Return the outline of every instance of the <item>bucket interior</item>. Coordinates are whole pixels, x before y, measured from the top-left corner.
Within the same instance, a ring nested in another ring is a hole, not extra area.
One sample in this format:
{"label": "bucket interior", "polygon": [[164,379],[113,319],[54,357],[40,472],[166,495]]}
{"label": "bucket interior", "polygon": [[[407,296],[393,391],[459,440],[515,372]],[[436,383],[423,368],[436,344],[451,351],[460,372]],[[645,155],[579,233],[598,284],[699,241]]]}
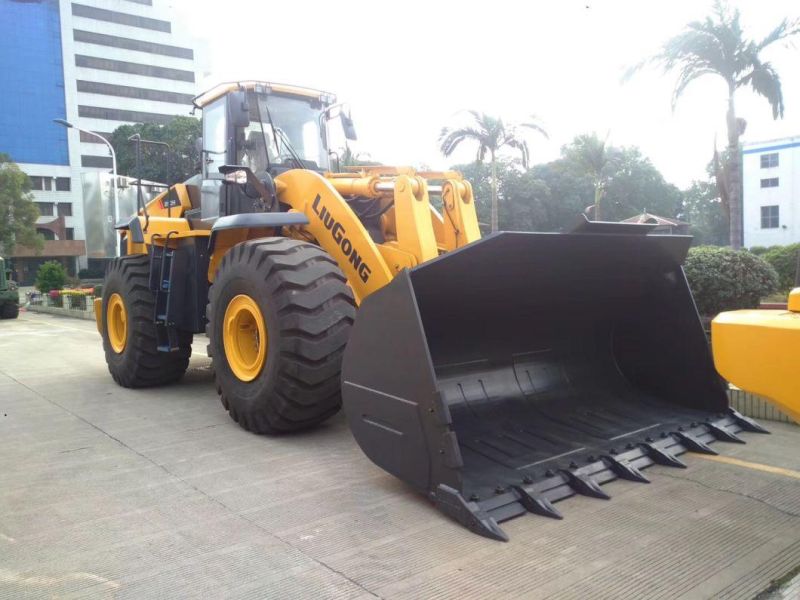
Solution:
{"label": "bucket interior", "polygon": [[484,497],[500,487],[521,483],[524,478],[539,479],[573,463],[583,465],[601,455],[701,420],[725,409],[726,398],[712,364],[704,334],[680,265],[688,246],[688,239],[651,236],[576,234],[511,234],[497,236],[413,270],[411,280],[439,391],[449,409],[463,463],[462,494]]}

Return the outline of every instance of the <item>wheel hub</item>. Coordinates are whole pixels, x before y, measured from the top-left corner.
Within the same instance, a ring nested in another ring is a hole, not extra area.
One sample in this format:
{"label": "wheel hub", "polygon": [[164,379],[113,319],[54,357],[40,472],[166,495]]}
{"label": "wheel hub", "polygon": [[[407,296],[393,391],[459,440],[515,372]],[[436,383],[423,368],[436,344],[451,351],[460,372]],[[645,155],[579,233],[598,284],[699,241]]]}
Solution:
{"label": "wheel hub", "polygon": [[127,339],[127,311],[121,295],[117,293],[113,293],[108,300],[106,317],[109,342],[114,352],[118,354],[122,353],[126,347]]}
{"label": "wheel hub", "polygon": [[266,361],[268,342],[268,338],[265,323],[260,309],[256,302],[248,295],[240,294],[231,299],[225,311],[223,322],[223,345],[227,362],[235,376],[242,381],[248,382],[254,380],[260,373]]}

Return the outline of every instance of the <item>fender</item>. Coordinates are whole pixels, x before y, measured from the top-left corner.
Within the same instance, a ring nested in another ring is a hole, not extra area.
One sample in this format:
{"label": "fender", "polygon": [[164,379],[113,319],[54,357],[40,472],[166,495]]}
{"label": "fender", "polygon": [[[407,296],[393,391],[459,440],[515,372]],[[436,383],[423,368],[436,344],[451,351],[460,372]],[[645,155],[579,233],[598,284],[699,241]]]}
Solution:
{"label": "fender", "polygon": [[286,212],[271,212],[269,213],[245,213],[221,217],[212,225],[208,248],[210,253],[212,252],[216,241],[217,234],[221,231],[231,229],[262,228],[277,228],[285,226],[300,225],[308,225],[309,219],[303,214],[294,212],[290,213]]}

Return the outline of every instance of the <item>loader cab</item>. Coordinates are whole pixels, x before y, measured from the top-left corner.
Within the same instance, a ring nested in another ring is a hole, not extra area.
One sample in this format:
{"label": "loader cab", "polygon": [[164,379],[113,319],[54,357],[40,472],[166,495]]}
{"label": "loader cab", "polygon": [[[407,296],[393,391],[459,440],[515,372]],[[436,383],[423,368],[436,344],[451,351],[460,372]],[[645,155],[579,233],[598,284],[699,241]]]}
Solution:
{"label": "loader cab", "polygon": [[331,107],[336,99],[333,95],[319,91],[267,83],[244,82],[231,84],[223,84],[197,97],[194,102],[196,107],[201,109],[203,122],[201,147],[202,175],[201,197],[202,215],[206,219],[245,211],[253,204],[250,198],[226,199],[222,184],[223,176],[218,169],[225,165],[240,165],[249,167],[258,178],[264,180],[291,169],[301,168],[324,172],[330,170],[327,126]]}

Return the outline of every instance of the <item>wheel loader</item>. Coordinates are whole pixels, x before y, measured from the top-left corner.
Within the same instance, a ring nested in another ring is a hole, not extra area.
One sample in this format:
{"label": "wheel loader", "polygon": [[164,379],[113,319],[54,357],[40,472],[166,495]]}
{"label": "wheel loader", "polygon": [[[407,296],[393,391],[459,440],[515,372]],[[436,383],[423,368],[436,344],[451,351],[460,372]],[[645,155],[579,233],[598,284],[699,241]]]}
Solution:
{"label": "wheel loader", "polygon": [[118,224],[123,255],[111,262],[95,312],[111,376],[123,387],[153,386],[178,381],[188,366],[193,336],[206,333],[221,404],[243,428],[257,433],[284,434],[316,425],[344,407],[353,437],[372,461],[428,496],[442,511],[480,535],[507,540],[498,523],[528,512],[561,519],[554,502],[577,494],[607,500],[604,484],[617,478],[647,483],[642,469],[653,464],[685,467],[678,455],[687,451],[714,453],[711,441],[741,442],[740,431],[764,432],[757,423],[729,409],[724,384],[717,374],[682,267],[691,237],[651,235],[653,226],[581,221],[569,234],[502,232],[481,238],[471,184],[455,172],[423,172],[401,167],[333,168],[329,126],[339,120],[348,139],[355,137],[350,116],[330,93],[274,83],[246,81],[220,85],[194,99],[203,119],[202,172],[144,204],[129,221]]}
{"label": "wheel loader", "polygon": [[18,317],[19,311],[19,294],[17,286],[15,282],[11,280],[11,271],[6,269],[4,259],[0,257],[0,319],[14,319]]}

